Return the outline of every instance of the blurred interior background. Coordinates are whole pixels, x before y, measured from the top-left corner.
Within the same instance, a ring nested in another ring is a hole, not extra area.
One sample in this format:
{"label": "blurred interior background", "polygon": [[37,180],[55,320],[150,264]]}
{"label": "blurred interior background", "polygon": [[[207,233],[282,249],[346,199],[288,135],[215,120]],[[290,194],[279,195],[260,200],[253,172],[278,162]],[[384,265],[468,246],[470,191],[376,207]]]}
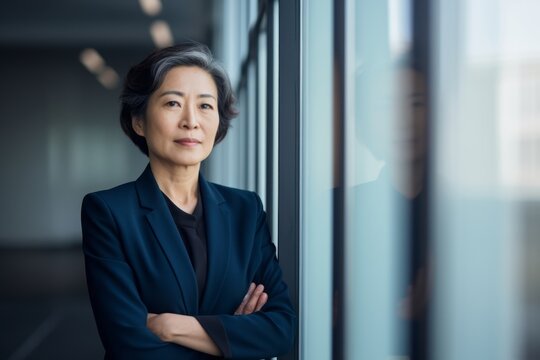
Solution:
{"label": "blurred interior background", "polygon": [[80,204],[84,194],[136,179],[148,161],[120,130],[118,97],[126,70],[154,49],[189,39],[207,44],[226,68],[236,91],[240,113],[227,138],[204,164],[206,176],[213,181],[258,192],[262,198],[285,277],[300,318],[294,351],[282,359],[472,359],[540,359],[540,41],[540,3],[536,0],[195,0],[59,0],[52,2],[23,0],[3,3],[0,19],[0,298],[0,359],[96,359],[104,356],[87,298],[80,232]]}
{"label": "blurred interior background", "polygon": [[83,194],[135,179],[146,165],[146,160],[123,134],[119,126],[119,97],[123,77],[129,68],[155,48],[186,39],[191,39],[213,45],[217,15],[213,1],[93,1],[88,0],[43,2],[30,0],[3,3],[0,15],[0,84],[1,104],[0,111],[2,156],[0,242],[0,331],[3,335],[0,341],[0,359],[99,359],[104,355],[96,330],[86,294],[80,230],[80,204]]}

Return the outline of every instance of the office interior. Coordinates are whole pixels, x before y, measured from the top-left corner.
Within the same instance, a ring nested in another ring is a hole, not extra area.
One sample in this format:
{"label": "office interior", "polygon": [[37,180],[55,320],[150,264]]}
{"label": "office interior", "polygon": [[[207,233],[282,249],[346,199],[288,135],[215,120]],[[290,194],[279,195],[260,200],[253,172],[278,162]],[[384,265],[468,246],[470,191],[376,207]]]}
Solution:
{"label": "office interior", "polygon": [[278,359],[374,359],[497,360],[540,359],[540,43],[539,2],[535,0],[123,0],[80,0],[47,2],[27,0],[4,2],[0,14],[0,161],[2,172],[0,179],[0,359],[98,359],[104,356],[88,300],[81,243],[80,208],[83,195],[136,179],[148,162],[123,133],[119,125],[119,94],[126,71],[151,51],[189,39],[207,44],[228,72],[236,93],[240,112],[226,138],[203,164],[203,172],[210,181],[257,192],[263,201],[280,262],[299,318],[293,351]]}

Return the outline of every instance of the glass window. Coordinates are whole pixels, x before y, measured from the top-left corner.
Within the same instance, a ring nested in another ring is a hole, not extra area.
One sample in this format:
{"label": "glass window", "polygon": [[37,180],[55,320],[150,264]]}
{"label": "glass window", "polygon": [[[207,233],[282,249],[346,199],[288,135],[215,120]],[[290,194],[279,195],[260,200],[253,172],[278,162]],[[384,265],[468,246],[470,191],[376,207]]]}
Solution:
{"label": "glass window", "polygon": [[301,100],[301,213],[300,306],[300,351],[302,359],[331,359],[332,339],[332,222],[333,214],[332,196],[333,188],[333,125],[332,36],[333,32],[332,23],[332,1],[321,1],[311,2],[305,1],[302,7],[302,77]]}
{"label": "glass window", "polygon": [[540,36],[540,26],[537,19],[540,5],[537,1],[441,1],[433,9],[437,24],[434,41],[435,69],[435,95],[434,152],[432,178],[434,192],[433,205],[436,226],[433,230],[435,257],[434,357],[438,359],[474,358],[497,359],[534,359],[540,356],[539,328],[540,289],[538,285],[539,263],[538,258],[539,170],[540,128],[539,123],[540,45],[531,39]]}
{"label": "glass window", "polygon": [[346,121],[345,125],[346,163],[345,215],[346,219],[345,262],[345,358],[364,359],[408,358],[421,359],[426,346],[417,338],[424,330],[427,322],[426,297],[426,276],[428,263],[425,215],[427,203],[425,176],[427,156],[426,150],[428,57],[422,17],[415,13],[416,3],[407,0],[373,1],[346,1],[346,69]]}

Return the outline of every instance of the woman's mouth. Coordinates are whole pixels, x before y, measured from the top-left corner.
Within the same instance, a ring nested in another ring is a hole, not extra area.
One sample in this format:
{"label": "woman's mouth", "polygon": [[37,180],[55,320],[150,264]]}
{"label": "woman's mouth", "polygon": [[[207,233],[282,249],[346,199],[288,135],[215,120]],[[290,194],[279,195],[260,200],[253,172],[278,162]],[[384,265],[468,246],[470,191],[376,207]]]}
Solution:
{"label": "woman's mouth", "polygon": [[179,145],[186,146],[190,147],[198,145],[202,142],[200,140],[193,138],[180,138],[182,139],[177,139],[173,141]]}

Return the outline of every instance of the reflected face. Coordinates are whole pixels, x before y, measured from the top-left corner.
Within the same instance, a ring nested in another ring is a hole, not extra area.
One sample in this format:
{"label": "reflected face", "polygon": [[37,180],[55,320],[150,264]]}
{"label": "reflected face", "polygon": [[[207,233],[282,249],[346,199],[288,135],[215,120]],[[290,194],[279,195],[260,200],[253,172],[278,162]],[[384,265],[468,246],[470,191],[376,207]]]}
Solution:
{"label": "reflected face", "polygon": [[167,73],[161,85],[150,97],[144,118],[134,117],[132,121],[133,128],[138,135],[145,137],[148,147],[150,161],[159,162],[169,166],[198,166],[212,151],[219,123],[217,87],[211,75],[199,67],[191,66],[180,66],[172,69]]}
{"label": "reflected face", "polygon": [[392,133],[393,157],[392,161],[403,162],[417,161],[424,158],[426,141],[425,136],[427,111],[426,90],[426,83],[422,74],[416,71],[408,69],[399,70],[397,93],[395,99],[397,107],[396,121],[392,125],[391,129]]}
{"label": "reflected face", "polygon": [[407,67],[392,71],[367,73],[358,79],[357,106],[357,136],[373,153],[379,160],[383,160],[393,165],[408,166],[413,163],[424,160],[426,149],[426,130],[428,110],[426,79],[422,73]]}

